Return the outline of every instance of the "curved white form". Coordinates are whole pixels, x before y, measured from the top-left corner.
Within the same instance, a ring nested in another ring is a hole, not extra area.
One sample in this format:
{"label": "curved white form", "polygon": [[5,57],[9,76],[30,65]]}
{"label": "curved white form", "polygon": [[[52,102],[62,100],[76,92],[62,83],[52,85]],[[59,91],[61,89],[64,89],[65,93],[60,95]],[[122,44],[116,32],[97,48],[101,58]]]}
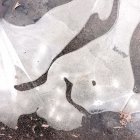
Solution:
{"label": "curved white form", "polygon": [[129,0],[120,0],[120,7],[116,23],[110,31],[104,35],[93,41],[81,49],[64,56],[55,61],[50,70],[48,76],[48,82],[41,86],[39,88],[40,95],[46,106],[41,105],[37,113],[42,117],[46,118],[50,125],[54,127],[54,128],[68,130],[75,128],[81,125],[81,120],[83,115],[79,111],[67,102],[65,93],[66,87],[64,80],[65,77],[73,83],[72,95],[72,99],[78,104],[85,108],[88,112],[94,112],[95,110],[110,111],[127,111],[128,113],[132,113],[139,109],[140,105],[139,101],[140,95],[134,94],[133,89],[134,84],[134,80],[130,61],[129,50],[130,42],[134,31],[140,21],[140,8],[136,8],[132,3],[136,4],[135,1]]}
{"label": "curved white form", "polygon": [[[37,23],[23,27],[13,25],[7,22],[3,19],[0,20],[0,104],[0,120],[6,124],[11,127],[15,127],[18,117],[22,114],[26,114],[30,113],[35,112],[38,107],[46,107],[47,105],[43,98],[38,95],[38,90],[34,89],[30,91],[26,92],[28,94],[20,94],[14,89],[14,85],[29,81],[37,79],[41,75],[47,70],[52,60],[80,31],[86,23],[90,16],[93,12],[97,12],[102,13],[98,10],[92,11],[98,5],[96,0],[73,0],[73,1],[53,9],[44,15]],[[109,0],[110,4],[108,8],[106,14],[101,18],[107,18],[110,14],[113,2],[113,0]],[[59,128],[72,128],[69,123],[68,126],[58,127]],[[52,105],[51,98],[47,97],[50,103],[48,107]],[[61,122],[61,117],[56,115],[56,119]],[[79,120],[74,126],[75,129],[79,124]],[[64,103],[68,104],[65,100]],[[53,107],[52,109],[52,115],[53,113]],[[81,116],[81,114],[78,115]]]}

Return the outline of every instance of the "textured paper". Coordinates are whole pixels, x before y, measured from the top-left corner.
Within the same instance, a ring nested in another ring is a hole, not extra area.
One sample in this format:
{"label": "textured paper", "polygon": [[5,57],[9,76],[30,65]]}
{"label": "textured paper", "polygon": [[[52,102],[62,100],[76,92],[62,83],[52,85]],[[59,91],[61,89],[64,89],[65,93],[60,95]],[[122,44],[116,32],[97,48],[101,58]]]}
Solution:
{"label": "textured paper", "polygon": [[113,0],[104,1],[102,0],[73,0],[73,1],[55,8],[44,15],[37,23],[23,27],[16,26],[9,23],[2,19],[0,22],[0,65],[1,69],[0,76],[2,80],[0,82],[0,99],[1,103],[0,110],[0,120],[11,127],[15,127],[17,120],[20,115],[35,112],[37,109],[37,114],[41,117],[45,118],[53,128],[64,130],[70,130],[81,126],[82,118],[85,114],[81,112],[69,103],[66,97],[66,90],[67,88],[65,78],[73,84],[71,94],[71,96],[74,102],[82,107],[89,113],[94,113],[95,110],[106,111],[123,111],[129,113],[134,113],[139,111],[139,95],[133,92],[134,82],[132,67],[130,62],[129,47],[132,36],[140,20],[140,11],[137,4],[137,1],[127,0],[120,0],[117,19],[113,26],[105,35],[101,36],[96,39],[91,41],[80,49],[72,52],[61,57],[54,62],[49,69],[47,82],[33,89],[22,92],[15,89],[13,86],[35,80],[47,71],[52,61],[65,47],[82,29],[92,14],[98,13],[100,19],[104,20],[108,18],[112,10]]}

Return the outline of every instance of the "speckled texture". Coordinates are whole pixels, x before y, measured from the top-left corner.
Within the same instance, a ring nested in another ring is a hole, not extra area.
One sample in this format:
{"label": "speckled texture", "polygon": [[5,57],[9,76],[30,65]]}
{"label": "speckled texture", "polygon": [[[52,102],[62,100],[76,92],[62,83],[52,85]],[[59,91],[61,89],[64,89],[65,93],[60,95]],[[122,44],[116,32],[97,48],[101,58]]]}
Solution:
{"label": "speckled texture", "polygon": [[54,129],[48,126],[46,121],[40,118],[36,115],[36,113],[28,115],[24,115],[19,118],[18,124],[16,128],[16,130],[11,129],[7,127],[1,123],[0,126],[0,139],[3,140],[10,140],[8,139],[15,140],[93,140],[94,137],[94,140],[139,140],[139,129],[140,129],[139,125],[140,123],[138,121],[129,124],[125,127],[120,126],[119,119],[119,115],[118,113],[108,112],[104,112],[106,113],[98,114],[93,116],[90,123],[91,126],[89,127],[88,123],[83,124],[83,127],[67,132],[54,130]]}
{"label": "speckled texture", "polygon": [[[5,124],[0,123],[0,139],[3,140],[60,140],[115,140],[140,140],[139,130],[140,132],[140,121],[138,116],[133,122],[128,123],[125,127],[121,126],[120,121],[119,113],[111,112],[106,112],[99,114],[93,115],[89,121],[83,121],[82,127],[75,130],[69,132],[59,131],[55,130],[47,125],[47,121],[43,119],[38,117],[35,113],[27,115],[23,115],[19,118],[17,126],[15,130],[11,129],[4,125]],[[45,14],[48,10],[52,9],[52,8],[71,1],[72,0],[20,0],[23,5],[15,10],[12,10],[12,5],[11,7],[13,1],[7,0],[6,4],[10,6],[7,11],[5,15],[5,19],[10,22],[14,24],[23,26],[28,24],[32,24]],[[140,69],[139,63],[140,57],[140,51],[139,47],[140,43],[140,26],[138,26],[134,34],[131,42],[130,51],[132,65],[134,73],[135,81],[135,85],[138,92],[140,89],[140,73],[139,69]],[[97,15],[94,15],[94,20],[96,21],[92,26],[97,29],[93,31],[89,29],[87,32],[83,32],[79,37],[79,40],[85,40],[84,44],[90,40],[97,37],[102,33],[107,31],[114,22],[116,17],[114,12],[106,22],[102,22],[97,20]],[[68,46],[67,52],[68,52],[73,50],[77,48],[69,48]],[[96,28],[98,26],[101,28]],[[75,45],[70,45],[73,46]]]}

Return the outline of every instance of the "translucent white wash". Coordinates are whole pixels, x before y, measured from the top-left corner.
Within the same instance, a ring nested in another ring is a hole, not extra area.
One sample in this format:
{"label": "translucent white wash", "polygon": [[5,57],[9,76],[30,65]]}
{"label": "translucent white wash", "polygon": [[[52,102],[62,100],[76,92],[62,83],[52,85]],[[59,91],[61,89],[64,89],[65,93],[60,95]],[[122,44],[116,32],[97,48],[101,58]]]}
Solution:
{"label": "translucent white wash", "polygon": [[[39,87],[40,93],[45,93],[40,95],[43,99],[46,105],[38,110],[38,114],[48,120],[49,124],[58,129],[63,129],[67,130],[72,129],[81,125],[82,114],[68,103],[65,96],[65,92],[66,86],[64,81],[64,77],[67,77],[73,84],[72,94],[72,98],[75,102],[83,107],[90,112],[96,109],[112,111],[125,111],[131,113],[138,111],[138,107],[140,107],[140,103],[138,102],[140,95],[135,95],[132,90],[134,85],[134,80],[131,66],[130,62],[129,49],[131,39],[134,31],[140,20],[140,5],[137,4],[139,7],[135,7],[135,0],[120,0],[120,6],[118,16],[116,23],[110,31],[104,35],[93,41],[81,49],[69,54],[62,57],[55,62],[51,68],[48,75],[48,81],[43,85]],[[52,108],[56,108],[54,114],[49,117]],[[93,80],[96,81],[96,85],[94,87],[92,83]],[[58,116],[61,115],[59,121],[55,121],[57,120],[56,116]],[[57,100],[61,101],[61,104],[56,104]]]}
{"label": "translucent white wash", "polygon": [[[0,23],[1,28],[4,28],[5,31],[14,48],[22,63],[26,71],[32,80],[36,79],[44,73],[45,73],[54,57],[61,52],[64,47],[77,35],[86,23],[93,11],[94,12],[99,11],[100,13],[99,9],[93,8],[95,4],[98,5],[96,1],[97,0],[75,0],[67,4],[57,7],[50,11],[41,19],[35,24],[24,27],[15,26],[10,24],[3,20]],[[29,77],[27,77],[27,75],[23,69],[19,69],[17,73],[18,77],[20,77],[20,81],[19,83],[30,81]],[[109,9],[104,16],[101,16],[103,19],[109,16],[109,12],[111,11],[111,6],[109,6]],[[110,0],[108,1],[112,1],[114,0]]]}
{"label": "translucent white wash", "polygon": [[[84,26],[92,13],[97,12],[100,14],[102,19],[106,19],[110,14],[113,0],[109,0],[108,7],[107,11],[103,13],[98,8],[96,9],[97,6],[106,7],[101,1],[99,6],[96,0],[74,0],[71,2],[53,9],[46,14],[35,24],[23,27],[16,26],[9,23],[4,20],[5,19],[0,20],[0,105],[0,120],[11,127],[15,127],[18,118],[21,114],[25,114],[34,112],[38,107],[42,108],[49,104],[48,109],[44,109],[43,113],[44,112],[50,115],[50,117],[53,116],[53,119],[59,122],[64,118],[63,114],[54,116],[55,112],[58,109],[53,108],[49,108],[53,103],[53,98],[48,98],[49,101],[47,105],[45,100],[44,102],[37,94],[38,90],[32,90],[25,93],[27,94],[20,94],[14,89],[14,85],[24,82],[37,79],[40,76],[46,71],[53,58],[77,35]],[[69,128],[69,123],[68,126],[62,128]],[[60,102],[56,102],[58,106]],[[61,89],[57,89],[60,91],[61,96]],[[63,89],[62,93],[64,93]]]}

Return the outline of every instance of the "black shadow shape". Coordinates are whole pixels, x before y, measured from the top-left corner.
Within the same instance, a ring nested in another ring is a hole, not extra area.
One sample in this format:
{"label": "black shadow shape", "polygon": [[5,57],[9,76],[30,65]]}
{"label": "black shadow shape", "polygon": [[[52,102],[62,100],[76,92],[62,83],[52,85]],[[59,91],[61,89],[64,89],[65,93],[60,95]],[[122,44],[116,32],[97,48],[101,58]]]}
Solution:
{"label": "black shadow shape", "polygon": [[134,78],[134,82],[135,80],[133,91],[136,93],[140,93],[140,23],[136,28],[132,36],[130,44],[130,59],[132,67]]}
{"label": "black shadow shape", "polygon": [[73,85],[67,78],[64,78],[64,80],[66,84],[66,98],[68,102],[78,110],[78,111],[87,116],[90,116],[90,114],[86,109],[79,105],[74,102],[71,97],[71,93]]}

